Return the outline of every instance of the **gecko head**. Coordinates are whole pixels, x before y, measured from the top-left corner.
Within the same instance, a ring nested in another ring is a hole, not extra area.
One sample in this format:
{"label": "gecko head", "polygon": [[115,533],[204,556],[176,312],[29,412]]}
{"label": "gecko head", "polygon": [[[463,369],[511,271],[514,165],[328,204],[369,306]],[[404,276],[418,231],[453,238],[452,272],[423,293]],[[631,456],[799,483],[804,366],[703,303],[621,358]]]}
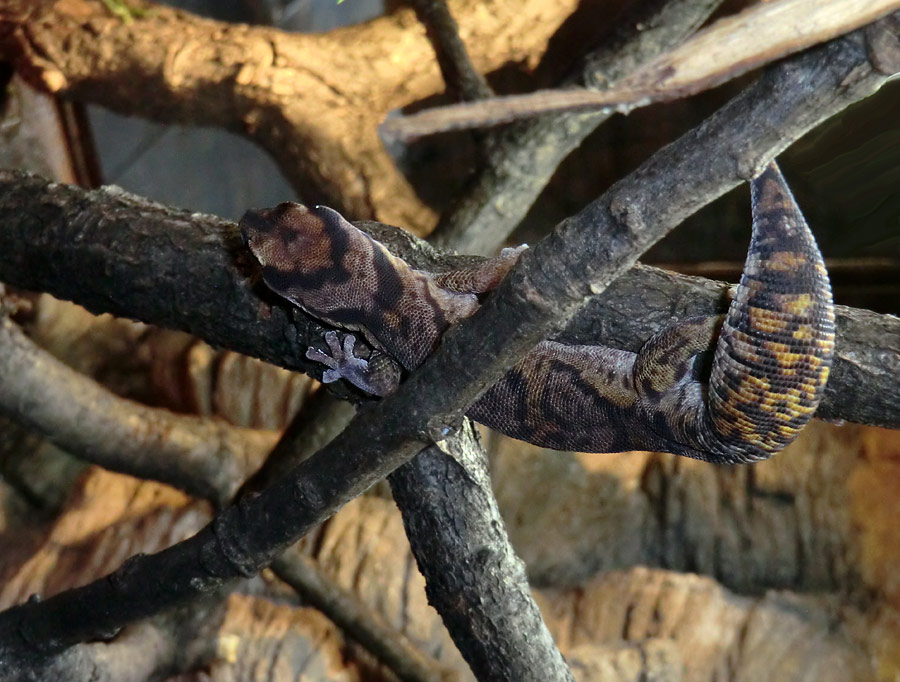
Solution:
{"label": "gecko head", "polygon": [[312,209],[298,203],[286,202],[272,208],[247,210],[239,223],[244,242],[262,266],[263,280],[271,290],[309,312],[320,314],[331,291],[327,285],[347,280],[348,273],[341,260],[347,249],[347,235],[352,227],[340,214],[329,208],[318,206]]}
{"label": "gecko head", "polygon": [[331,259],[330,242],[327,220],[331,217],[323,213],[323,207],[311,209],[299,203],[285,202],[272,208],[247,210],[239,224],[243,240],[262,266],[284,272],[318,268]]}

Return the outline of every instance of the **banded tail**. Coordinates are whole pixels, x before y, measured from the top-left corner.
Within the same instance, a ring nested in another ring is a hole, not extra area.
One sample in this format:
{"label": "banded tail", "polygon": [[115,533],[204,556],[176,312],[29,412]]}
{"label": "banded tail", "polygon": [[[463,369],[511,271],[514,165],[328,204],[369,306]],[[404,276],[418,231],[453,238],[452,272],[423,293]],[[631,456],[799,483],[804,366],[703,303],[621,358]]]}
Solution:
{"label": "banded tail", "polygon": [[751,182],[753,234],[741,281],[722,326],[713,361],[708,394],[708,415],[721,447],[715,448],[728,461],[753,461],[766,458],[787,446],[810,420],[822,398],[833,358],[835,329],[831,287],[821,254],[810,230],[775,162]]}

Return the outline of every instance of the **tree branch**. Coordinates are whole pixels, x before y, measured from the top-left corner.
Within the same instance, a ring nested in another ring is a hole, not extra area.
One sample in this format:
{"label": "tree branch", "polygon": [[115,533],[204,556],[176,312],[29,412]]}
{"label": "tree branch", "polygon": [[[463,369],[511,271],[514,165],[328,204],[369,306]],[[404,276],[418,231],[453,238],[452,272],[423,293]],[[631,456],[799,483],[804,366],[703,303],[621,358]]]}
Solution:
{"label": "tree branch", "polygon": [[453,438],[424,450],[411,462],[399,468],[389,478],[394,497],[402,513],[408,537],[421,572],[425,576],[428,599],[438,612],[461,652],[480,680],[548,680],[545,660],[546,650],[531,643],[540,640],[544,627],[539,610],[532,597],[524,564],[513,549],[491,488],[486,455],[478,440],[474,425],[467,420],[461,432]]}
{"label": "tree branch", "polygon": [[493,93],[486,80],[474,67],[469,58],[466,48],[459,35],[459,28],[450,11],[445,0],[410,0],[420,22],[425,26],[427,35],[433,47],[442,76],[447,88],[456,99],[471,101],[490,97]]}
{"label": "tree branch", "polygon": [[[89,193],[15,173],[0,174],[0,278],[22,288],[43,290],[74,300],[96,312],[109,312],[184,330],[215,344],[309,373],[320,372],[304,356],[306,348],[321,335],[321,328],[306,316],[296,314],[263,287],[254,288],[246,279],[252,268],[233,224],[214,218],[197,216],[148,203],[113,188]],[[837,111],[878,89],[887,79],[887,69],[900,67],[897,20],[890,17],[867,28],[782,62],[701,126],[651,158],[628,182],[644,182],[660,219],[675,222],[738,184],[761,162]],[[900,426],[897,368],[898,326],[897,319],[839,307],[837,357],[820,413],[829,417],[893,427]],[[562,335],[567,339],[633,349],[677,313],[701,314],[721,308],[723,286],[698,285],[696,279],[666,275],[654,269],[638,268],[617,284],[614,291],[595,298]],[[361,224],[418,268],[440,270],[464,261],[443,257],[406,234],[373,223]],[[694,151],[693,140],[718,135],[731,145],[727,158],[708,142]],[[104,278],[83,278],[84,272],[103,272]]]}
{"label": "tree branch", "polygon": [[386,120],[379,129],[384,138],[406,142],[439,132],[495,125],[547,113],[604,110],[626,113],[639,106],[686,97],[722,84],[760,66],[870,23],[900,7],[899,0],[833,0],[827,4],[813,0],[775,0],[753,5],[737,15],[722,19],[680,46],[661,56],[606,90],[596,91],[586,89],[548,90],[428,109],[408,116]]}
{"label": "tree branch", "polygon": [[[547,653],[554,662],[558,653],[530,643],[544,641],[545,626],[531,591],[524,564],[512,547],[491,486],[486,455],[471,421],[466,420],[460,433],[441,444],[431,446],[392,473],[389,479],[417,564],[426,581],[426,593],[460,651],[480,679],[503,680],[544,679],[555,671],[547,669]],[[464,100],[477,100],[493,94],[486,82],[472,66],[444,0],[412,0],[421,21],[426,25],[448,89]],[[482,135],[481,147],[491,148]]]}
{"label": "tree branch", "polygon": [[115,395],[92,380],[70,368],[29,340],[18,326],[0,314],[0,412],[29,428],[36,430],[60,447],[83,460],[116,471],[167,483],[220,505],[229,501],[239,485],[261,462],[261,456],[273,446],[278,437],[276,433],[236,427],[217,419],[178,415],[164,409],[151,408]]}
{"label": "tree branch", "polygon": [[459,677],[448,669],[443,669],[432,660],[422,654],[403,634],[384,624],[383,618],[367,606],[359,599],[339,586],[324,573],[312,559],[290,549],[272,563],[272,568],[278,577],[295,589],[301,598],[323,612],[352,638],[361,644],[389,667],[402,682],[452,682]]}

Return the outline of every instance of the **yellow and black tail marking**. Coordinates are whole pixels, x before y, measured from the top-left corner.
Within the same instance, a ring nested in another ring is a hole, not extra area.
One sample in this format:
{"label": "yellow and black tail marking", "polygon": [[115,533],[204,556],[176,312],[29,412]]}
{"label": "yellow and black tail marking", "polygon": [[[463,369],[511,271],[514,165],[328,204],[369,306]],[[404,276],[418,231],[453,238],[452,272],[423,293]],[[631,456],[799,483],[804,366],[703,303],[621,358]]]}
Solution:
{"label": "yellow and black tail marking", "polygon": [[783,449],[810,420],[823,395],[833,358],[835,331],[831,289],[823,260],[812,234],[775,162],[751,183],[753,214],[753,234],[741,281],[722,326],[714,356],[708,395],[709,417],[728,458],[743,461],[759,460]]}

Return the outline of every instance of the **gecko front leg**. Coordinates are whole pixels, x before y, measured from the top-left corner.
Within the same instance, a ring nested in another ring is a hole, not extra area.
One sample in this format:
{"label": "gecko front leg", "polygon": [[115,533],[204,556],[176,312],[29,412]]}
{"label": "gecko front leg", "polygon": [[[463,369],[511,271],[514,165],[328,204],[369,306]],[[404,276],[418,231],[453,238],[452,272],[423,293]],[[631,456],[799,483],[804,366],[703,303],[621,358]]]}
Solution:
{"label": "gecko front leg", "polygon": [[321,383],[332,383],[343,378],[367,393],[380,397],[384,397],[394,392],[399,386],[401,375],[399,366],[385,354],[374,350],[368,360],[355,356],[356,337],[351,333],[344,333],[342,342],[335,330],[329,330],[324,336],[330,354],[311,346],[306,353],[306,358],[320,363],[329,368],[322,375]]}

